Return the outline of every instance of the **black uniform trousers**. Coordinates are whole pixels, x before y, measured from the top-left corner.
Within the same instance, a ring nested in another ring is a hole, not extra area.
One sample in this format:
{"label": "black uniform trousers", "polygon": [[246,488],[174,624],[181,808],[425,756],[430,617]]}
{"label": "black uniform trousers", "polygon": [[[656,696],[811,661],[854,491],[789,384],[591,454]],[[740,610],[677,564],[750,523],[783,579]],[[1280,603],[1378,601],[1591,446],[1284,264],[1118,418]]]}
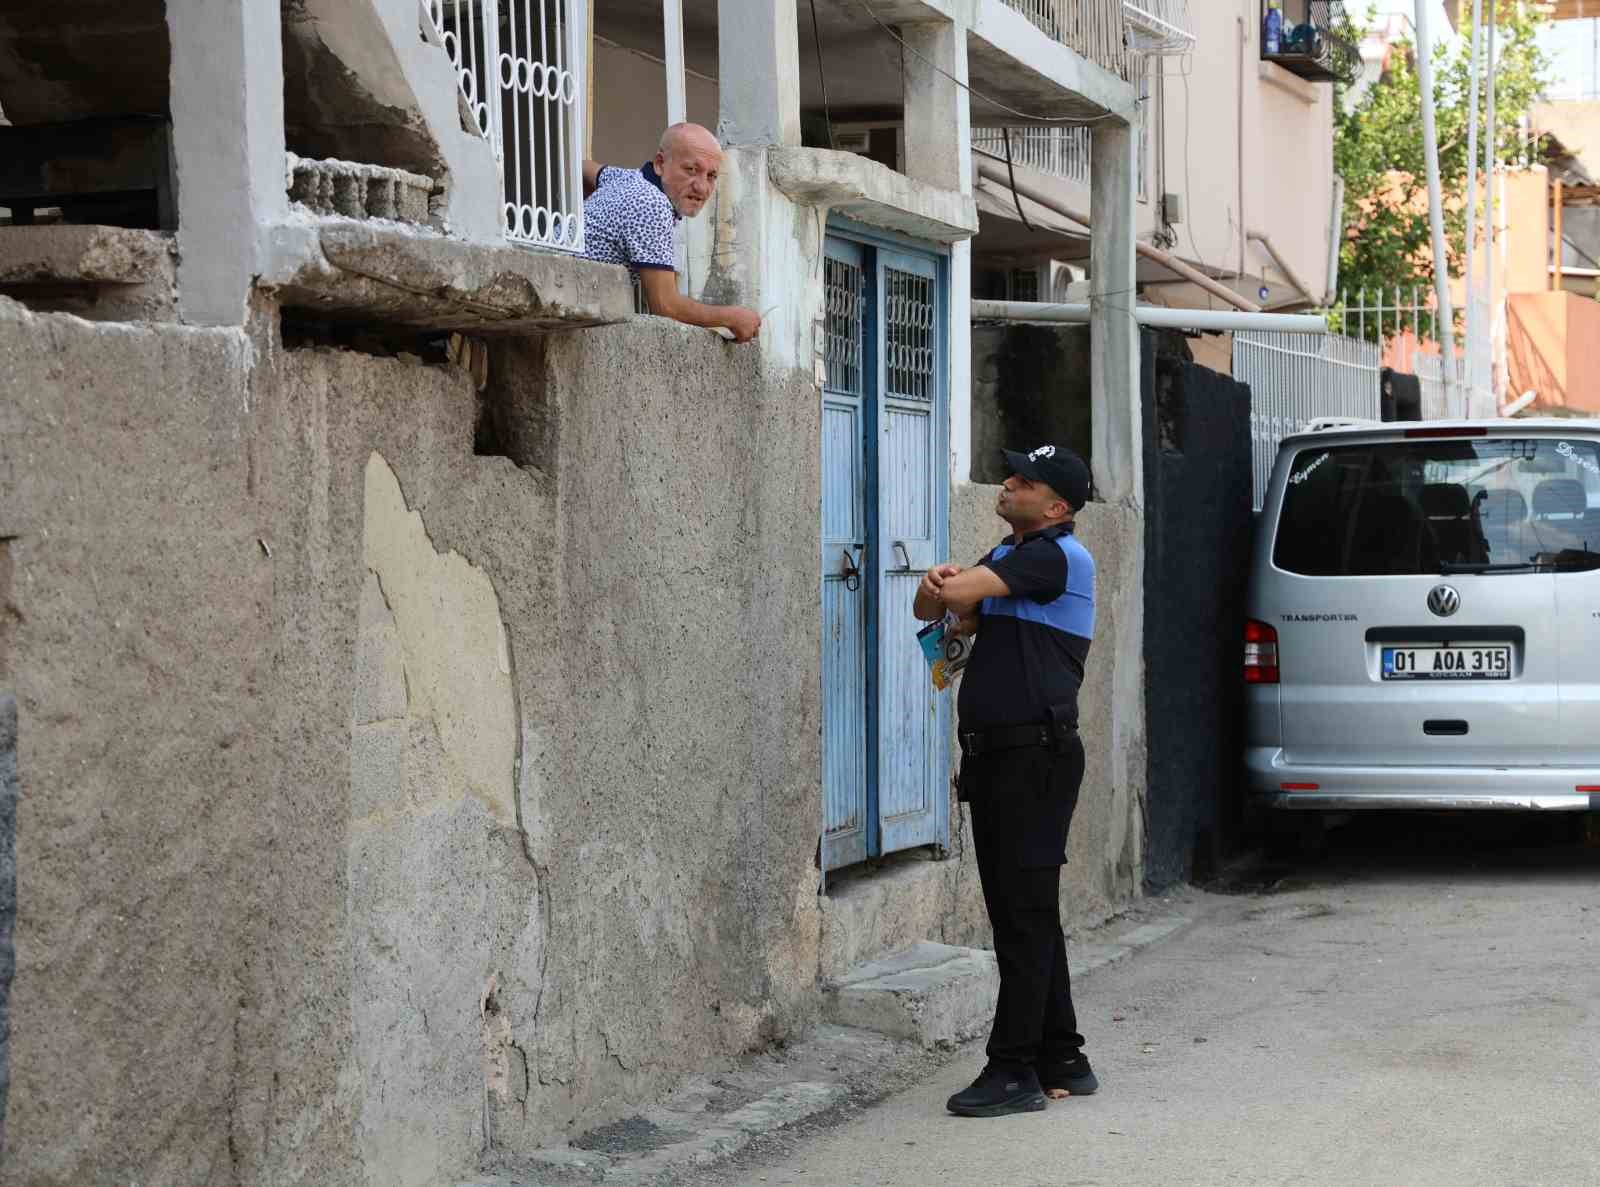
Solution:
{"label": "black uniform trousers", "polygon": [[977,863],[994,941],[1001,982],[995,1017],[987,1050],[991,1064],[1041,1067],[1074,1061],[1085,1041],[1077,1029],[1059,909],[1060,873],[1071,819],[1084,772],[1084,750],[1076,735],[1059,750],[1035,746],[964,757],[961,768],[960,793],[969,804]]}

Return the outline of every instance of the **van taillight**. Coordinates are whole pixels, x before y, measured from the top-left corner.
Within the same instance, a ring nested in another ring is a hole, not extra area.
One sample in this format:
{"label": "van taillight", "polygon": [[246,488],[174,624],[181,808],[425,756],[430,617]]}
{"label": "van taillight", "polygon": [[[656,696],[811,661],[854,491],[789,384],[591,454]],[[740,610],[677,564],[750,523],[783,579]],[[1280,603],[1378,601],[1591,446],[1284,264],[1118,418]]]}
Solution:
{"label": "van taillight", "polygon": [[1257,620],[1246,620],[1244,634],[1244,678],[1246,683],[1259,684],[1275,684],[1279,682],[1278,632],[1272,627]]}

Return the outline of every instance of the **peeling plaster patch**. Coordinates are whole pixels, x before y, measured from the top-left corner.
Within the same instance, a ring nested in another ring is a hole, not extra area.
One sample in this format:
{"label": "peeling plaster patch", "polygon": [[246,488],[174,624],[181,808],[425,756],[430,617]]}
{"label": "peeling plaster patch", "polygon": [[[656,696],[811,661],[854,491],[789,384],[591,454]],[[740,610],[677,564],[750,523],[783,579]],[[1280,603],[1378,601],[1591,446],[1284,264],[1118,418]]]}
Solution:
{"label": "peeling plaster patch", "polygon": [[490,975],[481,1005],[485,1088],[503,1102],[512,1100],[525,1105],[529,1090],[529,1073],[526,1055],[514,1040],[511,1020],[499,1000],[498,975]]}
{"label": "peeling plaster patch", "polygon": [[441,789],[442,799],[465,793],[477,797],[500,824],[515,827],[517,818],[513,778],[518,732],[507,645],[496,593],[488,576],[455,552],[437,553],[419,513],[408,509],[398,481],[385,459],[374,451],[367,464],[365,486],[365,559],[393,616],[401,644],[410,716],[430,719],[438,733],[451,786]]}

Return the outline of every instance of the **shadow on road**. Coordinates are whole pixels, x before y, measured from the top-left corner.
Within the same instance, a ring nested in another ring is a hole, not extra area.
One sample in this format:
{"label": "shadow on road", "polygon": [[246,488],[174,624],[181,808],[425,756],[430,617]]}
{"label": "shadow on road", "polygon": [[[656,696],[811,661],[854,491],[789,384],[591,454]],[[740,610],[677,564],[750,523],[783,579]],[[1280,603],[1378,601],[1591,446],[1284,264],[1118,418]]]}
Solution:
{"label": "shadow on road", "polygon": [[1512,878],[1524,881],[1590,883],[1600,881],[1600,816],[1576,813],[1418,812],[1357,813],[1324,821],[1306,820],[1293,846],[1269,846],[1259,862],[1244,862],[1204,888],[1218,893],[1257,894],[1304,889],[1333,882],[1499,881]]}

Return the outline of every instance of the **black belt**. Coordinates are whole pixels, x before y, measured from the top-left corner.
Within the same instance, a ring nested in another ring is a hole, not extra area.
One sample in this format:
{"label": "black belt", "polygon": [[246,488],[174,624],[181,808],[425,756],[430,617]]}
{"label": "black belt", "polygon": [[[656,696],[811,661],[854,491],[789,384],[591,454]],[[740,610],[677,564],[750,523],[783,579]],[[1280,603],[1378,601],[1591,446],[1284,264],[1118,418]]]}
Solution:
{"label": "black belt", "polygon": [[958,735],[962,753],[966,756],[971,757],[993,752],[1030,747],[1053,747],[1057,740],[1055,727],[1050,722],[1024,726],[995,728],[984,730],[962,731]]}

